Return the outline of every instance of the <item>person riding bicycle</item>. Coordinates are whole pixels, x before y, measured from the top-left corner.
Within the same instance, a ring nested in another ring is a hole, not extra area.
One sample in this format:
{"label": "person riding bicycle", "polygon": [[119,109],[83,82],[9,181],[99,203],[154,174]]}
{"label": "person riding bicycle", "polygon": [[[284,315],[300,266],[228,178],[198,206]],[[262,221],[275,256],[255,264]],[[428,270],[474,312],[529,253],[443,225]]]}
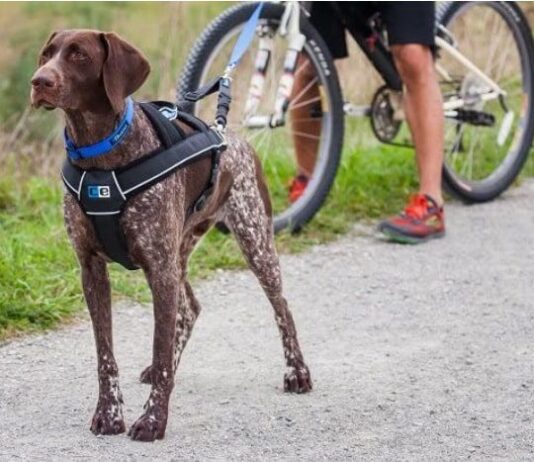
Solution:
{"label": "person riding bicycle", "polygon": [[[403,212],[380,222],[377,229],[391,239],[400,242],[417,243],[444,235],[445,229],[442,192],[441,187],[444,135],[443,103],[433,61],[435,12],[434,2],[309,2],[311,6],[310,20],[328,45],[334,59],[340,59],[348,56],[345,32],[369,28],[368,20],[378,13],[385,26],[392,55],[404,85],[404,109],[415,148],[420,185],[418,192],[412,196]],[[318,141],[312,137],[295,137],[298,173],[290,188],[290,201],[296,201],[304,191],[314,167]],[[306,121],[306,113],[310,111],[310,107],[302,106],[292,110],[292,124],[295,133],[317,131],[317,126]],[[311,66],[302,66],[305,70],[296,75],[293,94],[298,94],[309,85],[313,85],[314,74]],[[307,92],[319,94],[317,84]]]}

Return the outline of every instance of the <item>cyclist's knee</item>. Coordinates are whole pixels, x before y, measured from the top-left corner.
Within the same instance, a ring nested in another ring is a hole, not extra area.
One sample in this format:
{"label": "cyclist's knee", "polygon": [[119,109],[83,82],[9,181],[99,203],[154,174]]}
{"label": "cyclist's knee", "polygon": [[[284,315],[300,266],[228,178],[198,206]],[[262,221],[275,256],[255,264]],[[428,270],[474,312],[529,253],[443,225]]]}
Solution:
{"label": "cyclist's knee", "polygon": [[405,85],[409,86],[417,83],[427,78],[429,74],[433,74],[433,58],[430,48],[424,45],[416,44],[405,44],[403,45],[393,45],[391,49],[394,57],[396,66]]}

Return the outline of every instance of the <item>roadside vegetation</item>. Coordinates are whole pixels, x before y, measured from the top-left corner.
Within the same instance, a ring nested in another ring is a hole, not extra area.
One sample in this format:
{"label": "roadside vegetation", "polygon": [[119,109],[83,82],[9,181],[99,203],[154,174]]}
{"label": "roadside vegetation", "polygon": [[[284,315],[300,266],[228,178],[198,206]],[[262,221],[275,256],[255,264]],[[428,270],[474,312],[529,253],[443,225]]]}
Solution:
{"label": "roadside vegetation", "polygon": [[[55,113],[41,113],[28,109],[29,79],[34,70],[38,51],[52,29],[86,27],[117,31],[141,47],[151,60],[153,71],[140,96],[173,99],[174,80],[191,44],[204,25],[229,4],[211,3],[202,7],[179,3],[61,3],[0,3],[0,36],[8,45],[0,51],[0,231],[0,341],[17,334],[51,328],[79,313],[83,306],[78,266],[64,230],[61,205],[62,190],[58,176],[59,165],[64,155],[61,144],[61,123]],[[364,121],[348,125],[342,164],[328,201],[313,222],[298,235],[283,233],[277,237],[277,247],[282,253],[303,251],[311,245],[328,241],[345,232],[358,220],[371,220],[398,211],[417,184],[412,150],[381,145],[373,139],[368,124]],[[193,278],[205,277],[218,268],[239,268],[245,264],[231,237],[212,230],[193,256],[190,272]],[[113,264],[110,269],[115,297],[129,297],[143,302],[151,299],[141,272],[128,272]],[[355,81],[353,72],[343,74],[343,86],[352,101],[370,101],[370,91],[378,87],[375,76],[365,71],[360,56],[342,64],[345,69],[362,69],[361,77]],[[530,159],[523,175],[534,175],[534,163]]]}

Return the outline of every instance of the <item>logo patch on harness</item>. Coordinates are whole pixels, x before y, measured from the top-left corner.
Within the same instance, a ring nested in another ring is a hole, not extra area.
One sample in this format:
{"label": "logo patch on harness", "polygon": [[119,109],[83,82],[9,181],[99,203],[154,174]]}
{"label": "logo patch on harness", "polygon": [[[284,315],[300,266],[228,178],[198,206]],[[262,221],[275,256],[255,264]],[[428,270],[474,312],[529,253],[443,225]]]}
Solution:
{"label": "logo patch on harness", "polygon": [[105,199],[110,198],[111,194],[110,193],[110,187],[108,186],[103,186],[89,185],[88,188],[88,197],[92,199]]}

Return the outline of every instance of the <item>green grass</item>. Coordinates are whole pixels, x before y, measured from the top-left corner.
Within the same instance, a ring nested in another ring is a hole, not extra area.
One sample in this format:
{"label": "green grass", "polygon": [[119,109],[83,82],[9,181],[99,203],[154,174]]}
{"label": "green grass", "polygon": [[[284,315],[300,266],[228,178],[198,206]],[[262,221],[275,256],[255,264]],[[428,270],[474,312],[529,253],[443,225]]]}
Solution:
{"label": "green grass", "polygon": [[76,263],[73,254],[66,241],[61,226],[60,191],[42,181],[33,180],[21,187],[6,179],[0,185],[0,336],[5,336],[14,332],[40,328],[51,327],[77,310],[81,302]]}
{"label": "green grass", "polygon": [[[58,180],[50,180],[35,177],[21,183],[5,177],[0,182],[0,340],[22,333],[52,328],[70,319],[84,309],[77,262],[63,227],[62,208],[62,191]],[[358,220],[372,220],[397,211],[404,205],[407,195],[418,187],[412,150],[372,144],[365,127],[359,124],[349,128],[345,150],[334,187],[324,207],[311,223],[298,235],[281,234],[277,236],[277,247],[281,253],[293,253],[303,251],[312,245],[327,242],[346,232]],[[190,266],[190,275],[195,279],[208,276],[217,268],[233,269],[245,267],[244,262],[233,239],[214,230],[207,235],[193,255]],[[111,276],[115,298],[126,297],[143,302],[150,302],[150,294],[141,271],[129,272],[112,263]],[[522,176],[534,176],[534,161],[529,159]]]}

